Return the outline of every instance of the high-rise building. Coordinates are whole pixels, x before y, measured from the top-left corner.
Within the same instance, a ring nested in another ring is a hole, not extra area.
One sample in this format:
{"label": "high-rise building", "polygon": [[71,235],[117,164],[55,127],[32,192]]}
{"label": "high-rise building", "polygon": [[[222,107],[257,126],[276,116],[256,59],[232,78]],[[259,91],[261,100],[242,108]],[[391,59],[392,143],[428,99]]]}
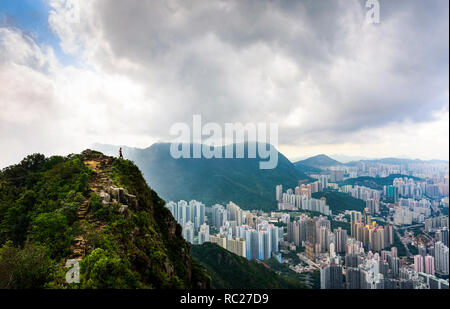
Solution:
{"label": "high-rise building", "polygon": [[449,251],[448,247],[443,244],[443,242],[439,241],[435,243],[435,265],[436,271],[437,271],[445,275],[449,275]]}
{"label": "high-rise building", "polygon": [[342,266],[333,264],[321,266],[320,271],[321,289],[342,289],[343,287],[343,277]]}
{"label": "high-rise building", "polygon": [[423,245],[419,245],[418,248],[418,254],[422,256],[423,257],[425,257],[427,253],[426,247]]}
{"label": "high-rise building", "polygon": [[222,248],[227,249],[227,238],[226,236],[222,234],[217,234],[219,235],[211,235],[210,238],[210,242],[215,243],[222,247]]}
{"label": "high-rise building", "polygon": [[419,272],[424,272],[424,259],[422,255],[415,255],[414,258],[414,271]]}
{"label": "high-rise building", "polygon": [[425,256],[425,273],[433,275],[435,274],[435,270],[434,257],[429,255]]}
{"label": "high-rise building", "polygon": [[336,183],[335,182],[343,181],[344,179],[344,171],[342,170],[331,170],[330,173],[330,182]]}
{"label": "high-rise building", "polygon": [[276,188],[276,200],[279,202],[283,201],[282,200],[283,189],[282,185],[277,185]]}
{"label": "high-rise building", "polygon": [[366,200],[366,208],[367,208],[369,213],[371,214],[375,214],[379,213],[379,200],[374,198],[370,198]]}
{"label": "high-rise building", "polygon": [[213,225],[218,229],[224,225],[224,224],[228,219],[227,211],[226,210],[222,205],[217,204],[212,206],[212,225]]}
{"label": "high-rise building", "polygon": [[240,207],[234,203],[233,202],[229,202],[227,205],[227,211],[229,215],[228,221],[235,221],[237,226],[243,225],[242,224],[242,213],[243,213]]}
{"label": "high-rise building", "polygon": [[391,265],[390,265],[393,277],[398,277],[400,269],[400,259],[397,257],[392,257],[391,260]]}
{"label": "high-rise building", "polygon": [[182,234],[185,240],[190,243],[193,244],[194,242],[194,224],[190,221],[188,221],[185,225],[182,230]]}
{"label": "high-rise building", "polygon": [[355,268],[351,267],[350,268],[346,268],[346,288],[349,289],[361,289],[362,276],[362,272],[359,268]]}
{"label": "high-rise building", "polygon": [[384,186],[384,194],[389,197],[392,198],[394,203],[398,203],[399,199],[399,194],[398,187],[394,186],[390,185],[392,186]]}
{"label": "high-rise building", "polygon": [[362,221],[362,216],[361,212],[355,211],[350,211],[350,216],[351,232],[351,236],[354,237],[356,236],[356,224]]}
{"label": "high-rise building", "polygon": [[398,257],[398,252],[397,247],[392,247],[391,250],[391,255],[393,258]]}
{"label": "high-rise building", "polygon": [[199,233],[198,236],[198,242],[199,244],[203,244],[205,242],[209,242],[210,240],[209,227],[210,226],[205,223],[203,223],[200,227]]}
{"label": "high-rise building", "polygon": [[439,229],[440,235],[440,240],[444,245],[448,247],[449,245],[449,232],[448,227],[446,227],[444,226],[440,231]]}
{"label": "high-rise building", "polygon": [[336,242],[335,247],[337,253],[344,253],[345,251],[345,244],[347,243],[347,239],[348,235],[347,236],[347,231],[342,229],[340,226],[339,228],[334,230],[335,238]]}
{"label": "high-rise building", "polygon": [[314,243],[307,241],[305,243],[305,254],[308,259],[312,261],[316,260],[315,259],[315,248]]}
{"label": "high-rise building", "polygon": [[227,249],[237,255],[241,256],[245,258],[246,256],[246,244],[245,239],[241,238],[236,238],[234,237],[230,239],[227,239]]}

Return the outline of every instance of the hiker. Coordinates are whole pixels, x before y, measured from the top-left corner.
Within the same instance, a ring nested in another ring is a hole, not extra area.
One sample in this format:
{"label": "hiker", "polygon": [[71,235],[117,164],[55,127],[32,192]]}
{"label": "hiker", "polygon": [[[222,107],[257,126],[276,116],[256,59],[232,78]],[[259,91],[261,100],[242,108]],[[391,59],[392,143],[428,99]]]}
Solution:
{"label": "hiker", "polygon": [[119,153],[119,158],[123,159],[122,149],[120,146]]}

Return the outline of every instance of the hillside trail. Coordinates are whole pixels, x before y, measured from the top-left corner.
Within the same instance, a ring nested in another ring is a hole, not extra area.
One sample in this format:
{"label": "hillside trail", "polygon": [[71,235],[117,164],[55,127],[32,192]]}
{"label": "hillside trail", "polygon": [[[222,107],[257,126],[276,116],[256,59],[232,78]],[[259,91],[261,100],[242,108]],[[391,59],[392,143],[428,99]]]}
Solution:
{"label": "hillside trail", "polygon": [[[88,160],[82,162],[90,168],[93,172],[89,186],[90,191],[99,194],[105,188],[107,188],[112,185],[112,180],[104,171],[101,167],[103,167],[111,162],[109,157],[102,157],[98,158],[91,158]],[[90,205],[88,198],[79,205],[77,212],[77,217],[82,227],[86,225],[89,222],[93,222],[97,223],[97,230],[103,230],[105,224],[101,222],[96,222],[92,217],[87,215]],[[80,234],[74,238],[75,243],[72,248],[71,258],[80,261],[85,257],[88,248],[85,237]]]}

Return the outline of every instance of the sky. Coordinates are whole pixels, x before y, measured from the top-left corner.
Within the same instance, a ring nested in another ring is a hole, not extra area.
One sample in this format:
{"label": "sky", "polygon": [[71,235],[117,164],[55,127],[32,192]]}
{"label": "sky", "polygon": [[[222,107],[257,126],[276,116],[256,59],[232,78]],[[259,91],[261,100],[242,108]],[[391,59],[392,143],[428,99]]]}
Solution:
{"label": "sky", "polygon": [[47,155],[77,153],[96,143],[148,147],[153,143],[171,141],[170,128],[176,122],[192,123],[193,114],[201,114],[203,122],[228,123],[278,123],[278,149],[289,158],[302,158],[323,153],[367,158],[398,157],[449,160],[449,2],[445,0],[380,0],[380,24],[366,23],[366,0],[310,0],[288,1],[262,0],[228,1],[58,0],[0,0],[0,168],[16,163],[29,154],[39,152]]}

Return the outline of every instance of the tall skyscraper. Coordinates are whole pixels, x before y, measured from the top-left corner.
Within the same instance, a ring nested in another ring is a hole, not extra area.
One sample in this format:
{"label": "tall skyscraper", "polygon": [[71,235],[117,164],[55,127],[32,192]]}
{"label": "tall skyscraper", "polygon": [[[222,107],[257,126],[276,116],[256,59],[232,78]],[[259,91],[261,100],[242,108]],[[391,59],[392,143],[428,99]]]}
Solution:
{"label": "tall skyscraper", "polygon": [[362,221],[362,216],[361,212],[355,211],[350,211],[350,216],[351,232],[351,236],[354,237],[356,236],[356,225],[357,223]]}
{"label": "tall skyscraper", "polygon": [[209,242],[210,237],[209,230],[209,225],[208,225],[205,223],[203,223],[200,227],[199,233],[198,236],[198,242],[199,244],[203,244],[205,242]]}
{"label": "tall skyscraper", "polygon": [[246,256],[246,244],[245,239],[241,238],[236,238],[234,237],[230,239],[227,239],[227,250],[245,258]]}
{"label": "tall skyscraper", "polygon": [[185,240],[190,243],[193,244],[194,242],[194,224],[190,221],[188,221],[185,225],[182,230],[182,234]]}
{"label": "tall skyscraper", "polygon": [[445,275],[449,275],[449,251],[448,247],[443,244],[443,242],[439,241],[435,243],[435,265],[436,271],[437,271]]}
{"label": "tall skyscraper", "polygon": [[331,264],[329,265],[321,266],[320,271],[321,289],[342,289],[343,287],[343,279],[342,266],[338,265]]}
{"label": "tall skyscraper", "polygon": [[282,185],[277,185],[276,188],[276,200],[279,202],[283,201],[282,200],[283,189]]}
{"label": "tall skyscraper", "polygon": [[391,256],[394,258],[398,257],[398,251],[396,247],[392,247],[391,250]]}
{"label": "tall skyscraper", "polygon": [[347,239],[348,235],[347,236],[347,231],[342,229],[340,226],[339,228],[334,230],[334,231],[336,242],[335,248],[337,253],[344,253],[345,251],[345,244],[347,243]]}
{"label": "tall skyscraper", "polygon": [[422,255],[415,255],[414,258],[414,271],[419,272],[424,272],[424,259]]}
{"label": "tall skyscraper", "polygon": [[433,275],[435,274],[435,270],[434,257],[429,255],[425,256],[425,273]]}

